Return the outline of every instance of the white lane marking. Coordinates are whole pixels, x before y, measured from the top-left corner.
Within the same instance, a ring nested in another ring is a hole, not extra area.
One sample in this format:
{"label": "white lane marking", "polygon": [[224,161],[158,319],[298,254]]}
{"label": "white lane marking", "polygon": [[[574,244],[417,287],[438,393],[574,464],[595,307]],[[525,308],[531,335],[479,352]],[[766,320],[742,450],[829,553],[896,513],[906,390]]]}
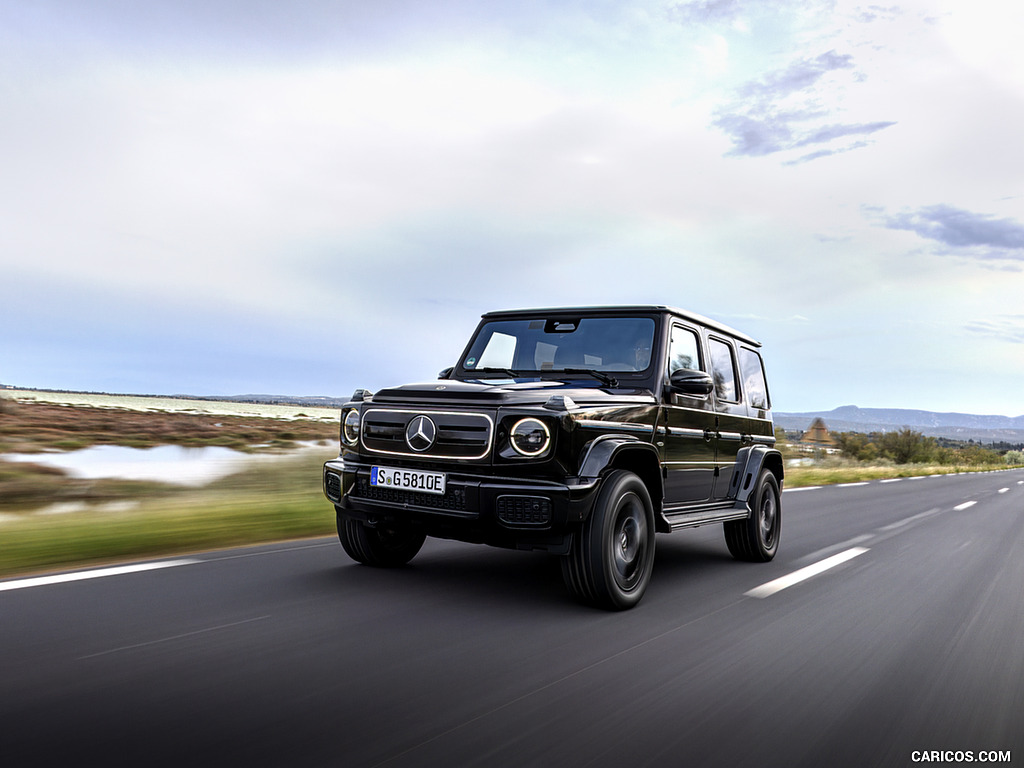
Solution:
{"label": "white lane marking", "polygon": [[135,564],[85,571],[37,577],[5,582],[0,582],[0,591],[5,591],[77,581],[172,567],[194,564],[202,561],[191,559],[182,559],[169,561]]}
{"label": "white lane marking", "polygon": [[849,487],[853,487],[864,486],[870,484],[866,481],[859,482],[853,482],[837,484],[837,487],[845,488]]}
{"label": "white lane marking", "polygon": [[854,547],[826,559],[764,584],[745,593],[745,596],[763,599],[787,588],[811,578],[869,551],[866,547]]}
{"label": "white lane marking", "polygon": [[848,549],[854,546],[874,539],[876,535],[870,534],[863,534],[845,541],[820,549],[800,559],[800,561],[806,561],[813,562],[830,555],[838,551]]}
{"label": "white lane marking", "polygon": [[974,501],[969,501],[964,503],[963,503],[954,507],[954,511],[962,511],[967,509],[973,506],[978,502]]}
{"label": "white lane marking", "polygon": [[90,659],[123,651],[136,649],[181,639],[210,632],[222,630],[257,621],[268,619],[270,615],[265,615],[230,623],[215,626],[145,642],[115,648],[79,657],[78,660]]}
{"label": "white lane marking", "polygon": [[879,482],[881,483],[894,483],[899,482],[903,480],[903,478],[891,478],[887,479],[884,479]]}
{"label": "white lane marking", "polygon": [[1009,488],[1002,488],[997,492],[1000,494],[1007,493],[1009,490]]}
{"label": "white lane marking", "polygon": [[806,487],[785,488],[783,492],[796,492],[803,491],[816,490],[821,488],[821,486],[804,486]]}
{"label": "white lane marking", "polygon": [[880,531],[891,531],[912,523],[920,519],[930,516],[939,512],[940,508],[934,508],[927,511],[879,528]]}

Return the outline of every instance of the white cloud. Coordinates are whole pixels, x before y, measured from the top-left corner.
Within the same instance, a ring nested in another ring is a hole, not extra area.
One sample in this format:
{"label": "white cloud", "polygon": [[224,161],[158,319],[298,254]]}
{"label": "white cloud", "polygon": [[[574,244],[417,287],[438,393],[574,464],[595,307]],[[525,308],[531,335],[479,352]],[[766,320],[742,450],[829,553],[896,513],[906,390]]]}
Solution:
{"label": "white cloud", "polygon": [[[937,334],[1007,345],[1006,323],[1021,295],[1020,273],[997,273],[992,262],[938,252],[957,233],[1019,229],[1019,137],[1024,129],[1015,47],[1001,31],[988,53],[955,8],[935,10],[925,1],[891,10],[849,3],[644,2],[599,6],[573,2],[556,6],[393,3],[343,19],[325,5],[286,19],[264,8],[251,16],[222,1],[214,9],[168,4],[120,15],[103,4],[63,15],[22,6],[0,49],[0,130],[8,138],[0,148],[0,255],[10,288],[54,281],[84,314],[77,345],[96,344],[125,318],[143,316],[116,354],[99,349],[95,356],[144,373],[142,339],[156,338],[172,349],[234,350],[234,376],[259,375],[286,359],[309,374],[330,338],[330,368],[359,367],[351,383],[375,386],[430,374],[449,362],[482,311],[496,307],[625,301],[675,303],[733,323],[770,342],[776,399],[791,410],[840,404],[938,406],[956,387],[923,379],[927,392],[894,391],[866,380],[844,391],[866,357],[892,367],[932,369]],[[990,409],[1015,410],[1006,384],[992,391]],[[59,353],[61,318],[47,325],[46,349]],[[193,13],[237,20],[195,29]],[[208,335],[179,319],[189,315],[217,328]],[[987,3],[980,12],[991,28],[998,8]],[[74,387],[65,380],[15,383]]]}

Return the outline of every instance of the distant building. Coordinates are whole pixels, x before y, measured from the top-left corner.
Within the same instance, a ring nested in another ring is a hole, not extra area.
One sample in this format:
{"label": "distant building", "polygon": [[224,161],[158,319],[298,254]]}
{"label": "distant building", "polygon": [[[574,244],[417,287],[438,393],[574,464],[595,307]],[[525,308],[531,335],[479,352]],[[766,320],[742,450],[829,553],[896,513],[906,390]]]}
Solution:
{"label": "distant building", "polygon": [[799,443],[806,446],[827,449],[836,447],[836,442],[829,432],[822,418],[819,417],[814,419],[809,428],[800,437]]}

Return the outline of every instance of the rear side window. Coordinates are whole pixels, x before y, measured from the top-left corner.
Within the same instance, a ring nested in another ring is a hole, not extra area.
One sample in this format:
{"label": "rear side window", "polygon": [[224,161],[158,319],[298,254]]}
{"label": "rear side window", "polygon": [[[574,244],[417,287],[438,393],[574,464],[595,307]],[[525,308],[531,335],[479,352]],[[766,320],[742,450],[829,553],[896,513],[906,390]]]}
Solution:
{"label": "rear side window", "polygon": [[734,357],[732,346],[718,339],[711,338],[709,342],[709,349],[713,371],[712,373],[718,399],[730,402],[735,402],[739,400],[737,392]]}
{"label": "rear side window", "polygon": [[744,390],[747,394],[748,402],[751,407],[761,409],[768,409],[770,406],[765,374],[762,360],[759,354],[751,349],[741,347],[739,353],[739,361]]}

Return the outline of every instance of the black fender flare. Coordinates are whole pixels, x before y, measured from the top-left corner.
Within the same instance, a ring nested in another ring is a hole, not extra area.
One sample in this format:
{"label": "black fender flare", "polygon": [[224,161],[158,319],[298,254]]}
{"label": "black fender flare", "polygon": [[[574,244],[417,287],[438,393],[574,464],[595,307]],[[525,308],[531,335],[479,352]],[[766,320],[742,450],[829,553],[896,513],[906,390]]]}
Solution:
{"label": "black fender flare", "polygon": [[660,452],[656,446],[630,435],[606,434],[598,437],[586,444],[581,456],[578,474],[581,481],[597,481],[608,468],[620,468],[629,470],[637,474],[647,487],[656,512],[660,509],[664,494]]}
{"label": "black fender flare", "polygon": [[774,473],[781,493],[784,477],[784,464],[781,454],[777,449],[764,445],[755,445],[741,448],[738,454],[730,486],[729,496],[735,500],[735,508],[741,508],[748,507],[750,496],[756,489],[757,480],[760,476],[763,469],[767,468]]}

